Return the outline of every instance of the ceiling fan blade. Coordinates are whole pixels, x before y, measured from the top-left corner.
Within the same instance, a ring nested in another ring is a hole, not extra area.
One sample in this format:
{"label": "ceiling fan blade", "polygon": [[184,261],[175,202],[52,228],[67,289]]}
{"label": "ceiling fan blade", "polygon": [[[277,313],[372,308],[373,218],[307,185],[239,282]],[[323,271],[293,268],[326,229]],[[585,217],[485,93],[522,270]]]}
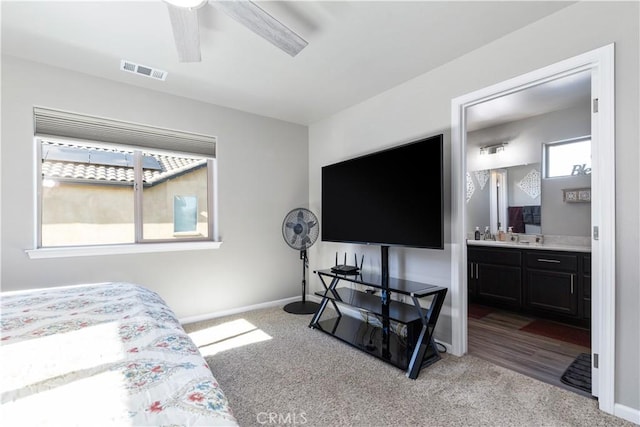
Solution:
{"label": "ceiling fan blade", "polygon": [[180,62],[201,62],[200,42],[197,9],[192,9],[174,6],[170,4],[167,4],[175,42]]}
{"label": "ceiling fan blade", "polygon": [[293,31],[281,23],[253,2],[246,0],[223,0],[219,1],[212,1],[210,4],[222,11],[235,20],[293,57],[297,55],[308,43]]}

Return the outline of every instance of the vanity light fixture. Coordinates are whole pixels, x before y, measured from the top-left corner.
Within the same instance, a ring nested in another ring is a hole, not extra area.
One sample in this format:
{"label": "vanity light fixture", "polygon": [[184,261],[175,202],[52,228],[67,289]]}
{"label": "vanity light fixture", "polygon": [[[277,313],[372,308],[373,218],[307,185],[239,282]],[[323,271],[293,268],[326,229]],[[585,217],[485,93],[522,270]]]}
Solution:
{"label": "vanity light fixture", "polygon": [[494,154],[505,151],[505,146],[509,143],[505,142],[504,142],[502,143],[492,145],[488,145],[480,147],[480,155]]}

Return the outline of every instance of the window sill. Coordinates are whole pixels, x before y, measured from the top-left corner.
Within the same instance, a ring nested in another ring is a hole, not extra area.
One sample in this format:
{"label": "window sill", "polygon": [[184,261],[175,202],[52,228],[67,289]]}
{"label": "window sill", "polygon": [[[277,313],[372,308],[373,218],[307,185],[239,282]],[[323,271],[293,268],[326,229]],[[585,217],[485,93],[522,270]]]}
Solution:
{"label": "window sill", "polygon": [[56,258],[88,256],[114,255],[144,253],[204,250],[217,249],[221,246],[222,242],[218,241],[200,241],[198,242],[160,243],[128,244],[122,245],[87,246],[44,248],[25,250],[30,259]]}

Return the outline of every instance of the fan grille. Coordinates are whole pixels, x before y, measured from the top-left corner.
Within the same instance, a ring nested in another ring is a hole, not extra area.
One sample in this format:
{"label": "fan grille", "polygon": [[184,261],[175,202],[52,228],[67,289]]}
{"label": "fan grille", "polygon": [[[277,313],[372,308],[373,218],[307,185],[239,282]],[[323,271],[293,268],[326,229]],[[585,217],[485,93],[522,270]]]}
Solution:
{"label": "fan grille", "polygon": [[314,244],[319,235],[319,226],[317,217],[310,210],[303,208],[297,208],[290,211],[285,217],[283,221],[282,228],[283,237],[286,243],[292,248],[298,250],[305,250]]}

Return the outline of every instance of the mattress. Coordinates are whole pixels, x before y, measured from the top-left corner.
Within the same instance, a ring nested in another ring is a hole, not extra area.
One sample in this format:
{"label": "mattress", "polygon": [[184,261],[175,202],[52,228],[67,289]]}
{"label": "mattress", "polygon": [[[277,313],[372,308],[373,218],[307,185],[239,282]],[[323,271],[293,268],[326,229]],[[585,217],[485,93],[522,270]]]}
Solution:
{"label": "mattress", "polygon": [[224,393],[198,349],[182,328],[175,315],[158,294],[144,287],[128,283],[104,283],[60,288],[2,293],[0,299],[2,332],[0,342],[0,415],[3,425],[97,426],[101,425],[152,426],[228,426],[237,424]]}

